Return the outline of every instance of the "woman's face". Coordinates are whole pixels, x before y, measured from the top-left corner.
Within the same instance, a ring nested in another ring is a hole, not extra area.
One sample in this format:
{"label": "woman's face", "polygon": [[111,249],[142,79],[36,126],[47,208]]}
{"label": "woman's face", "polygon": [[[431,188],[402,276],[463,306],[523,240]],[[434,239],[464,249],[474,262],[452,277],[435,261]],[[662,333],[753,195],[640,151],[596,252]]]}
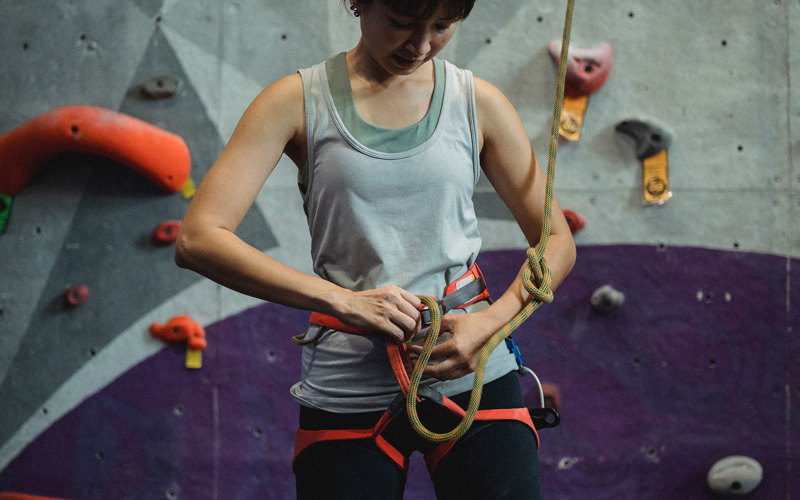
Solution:
{"label": "woman's face", "polygon": [[359,9],[363,43],[366,49],[374,61],[388,73],[394,75],[405,75],[410,74],[441,51],[451,38],[458,24],[456,20],[446,18],[446,12],[442,4],[429,19],[422,19],[400,15],[389,8],[380,0],[374,0],[368,3],[356,2]]}

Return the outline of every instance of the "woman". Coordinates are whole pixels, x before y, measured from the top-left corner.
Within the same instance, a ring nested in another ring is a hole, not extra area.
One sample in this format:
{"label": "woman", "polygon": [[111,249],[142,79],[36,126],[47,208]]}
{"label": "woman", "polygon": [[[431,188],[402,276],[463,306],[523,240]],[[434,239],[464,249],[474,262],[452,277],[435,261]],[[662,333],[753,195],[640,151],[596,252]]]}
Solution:
{"label": "woman", "polygon": [[[531,246],[538,241],[542,227],[545,177],[533,154],[525,129],[512,105],[494,86],[434,57],[446,46],[460,21],[469,15],[475,0],[346,0],[361,26],[361,38],[354,49],[270,84],[248,107],[229,142],[201,184],[184,218],[176,248],[176,262],[231,288],[262,299],[315,312],[316,318],[304,337],[302,380],[291,389],[300,406],[300,436],[338,435],[335,439],[308,438],[298,448],[294,463],[299,498],[401,498],[405,481],[403,462],[414,449],[438,456],[430,472],[439,498],[539,498],[536,431],[516,420],[478,422],[444,454],[414,433],[405,415],[398,415],[372,439],[348,439],[336,429],[373,429],[399,392],[383,343],[419,339],[425,331],[418,294],[440,296],[480,277],[474,265],[481,244],[471,196],[481,171],[510,209]],[[422,383],[464,406],[468,400],[478,353],[488,338],[523,308],[529,298],[519,276],[491,306],[479,289],[442,318],[443,340],[434,349]],[[283,153],[298,166],[300,184],[312,239],[314,277],[285,266],[241,240],[233,233]],[[515,408],[523,406],[514,356],[501,346],[488,360],[481,408]],[[554,201],[552,230],[545,256],[552,271],[552,289],[556,289],[574,264],[575,248],[566,221]],[[458,420],[433,401],[420,402],[420,417],[434,429],[449,430]]]}

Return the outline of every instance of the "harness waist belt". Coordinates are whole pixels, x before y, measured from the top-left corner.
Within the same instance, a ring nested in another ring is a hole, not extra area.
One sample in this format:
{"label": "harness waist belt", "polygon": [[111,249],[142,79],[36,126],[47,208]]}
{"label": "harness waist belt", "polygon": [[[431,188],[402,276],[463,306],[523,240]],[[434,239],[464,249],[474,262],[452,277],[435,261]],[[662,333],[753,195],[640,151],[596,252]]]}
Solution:
{"label": "harness waist belt", "polygon": [[[452,310],[462,308],[482,300],[490,300],[490,295],[480,268],[475,262],[466,273],[446,286],[443,299],[437,299],[437,303],[442,314]],[[345,324],[333,316],[317,312],[312,312],[309,322],[313,324],[328,327],[333,329],[350,333],[366,335],[372,333]],[[427,307],[421,309],[422,325],[429,326],[431,319],[431,312]]]}

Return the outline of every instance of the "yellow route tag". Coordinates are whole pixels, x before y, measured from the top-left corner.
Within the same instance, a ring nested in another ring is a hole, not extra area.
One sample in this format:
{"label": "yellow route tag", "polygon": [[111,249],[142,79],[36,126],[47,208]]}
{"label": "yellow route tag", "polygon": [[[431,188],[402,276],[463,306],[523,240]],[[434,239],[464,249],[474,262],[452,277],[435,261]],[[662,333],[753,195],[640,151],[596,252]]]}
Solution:
{"label": "yellow route tag", "polygon": [[183,194],[184,199],[189,199],[194,195],[196,190],[195,185],[190,176],[183,186],[181,190],[182,196]]}
{"label": "yellow route tag", "polygon": [[187,349],[185,367],[191,369],[198,369],[202,367],[202,350],[192,349]]}
{"label": "yellow route tag", "polygon": [[584,120],[586,109],[588,105],[589,95],[573,97],[565,96],[561,113],[559,132],[561,136],[570,141],[577,141],[580,137]]}
{"label": "yellow route tag", "polygon": [[653,155],[642,160],[643,176],[643,198],[645,203],[650,204],[662,204],[671,198],[672,194],[669,184],[668,163],[668,155],[667,148]]}

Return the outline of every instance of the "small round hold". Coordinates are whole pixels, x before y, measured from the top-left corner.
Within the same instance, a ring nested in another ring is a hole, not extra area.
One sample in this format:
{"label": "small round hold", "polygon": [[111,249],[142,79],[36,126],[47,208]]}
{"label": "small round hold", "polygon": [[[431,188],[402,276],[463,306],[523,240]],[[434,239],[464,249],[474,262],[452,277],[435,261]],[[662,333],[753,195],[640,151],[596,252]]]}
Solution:
{"label": "small round hold", "polygon": [[153,99],[161,99],[171,97],[177,92],[180,83],[178,79],[168,75],[159,75],[150,78],[143,83],[141,89],[144,96]]}
{"label": "small round hold", "polygon": [[763,477],[763,469],[760,463],[754,459],[746,456],[728,456],[716,462],[708,472],[707,481],[709,486],[715,493],[732,496],[741,496],[749,494],[759,485]]}
{"label": "small round hold", "polygon": [[155,245],[166,245],[174,243],[176,241],[181,222],[178,220],[168,220],[163,222],[155,229],[150,238],[152,243]]}
{"label": "small round hold", "polygon": [[87,299],[89,295],[89,288],[85,285],[78,285],[67,289],[64,293],[64,299],[66,304],[70,307],[76,307],[82,305]]}
{"label": "small round hold", "polygon": [[573,210],[564,208],[562,211],[564,216],[567,221],[569,228],[572,234],[574,234],[585,228],[586,222],[583,216]]}
{"label": "small round hold", "polygon": [[625,295],[621,292],[617,290],[610,285],[603,285],[592,294],[590,301],[593,308],[601,315],[607,315],[621,307],[625,299]]}

